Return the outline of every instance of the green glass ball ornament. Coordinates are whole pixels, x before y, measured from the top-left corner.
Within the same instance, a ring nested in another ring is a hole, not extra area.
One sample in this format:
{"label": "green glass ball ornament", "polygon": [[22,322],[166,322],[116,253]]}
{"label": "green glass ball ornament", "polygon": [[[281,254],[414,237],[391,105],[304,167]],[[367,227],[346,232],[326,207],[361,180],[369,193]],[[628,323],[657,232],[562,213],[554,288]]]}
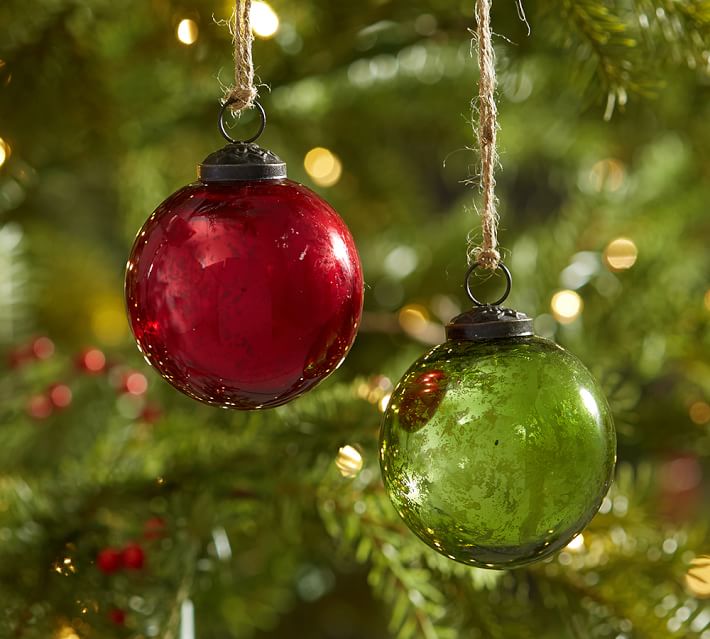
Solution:
{"label": "green glass ball ornament", "polygon": [[596,513],[610,485],[616,458],[616,438],[610,409],[595,379],[579,360],[553,342],[533,335],[531,319],[523,314],[496,306],[483,305],[455,318],[447,328],[447,342],[435,347],[411,366],[395,388],[386,410],[380,436],[380,461],[385,487],[397,512],[420,539],[445,556],[465,564],[496,569],[516,567],[540,560],[563,548],[579,533]]}

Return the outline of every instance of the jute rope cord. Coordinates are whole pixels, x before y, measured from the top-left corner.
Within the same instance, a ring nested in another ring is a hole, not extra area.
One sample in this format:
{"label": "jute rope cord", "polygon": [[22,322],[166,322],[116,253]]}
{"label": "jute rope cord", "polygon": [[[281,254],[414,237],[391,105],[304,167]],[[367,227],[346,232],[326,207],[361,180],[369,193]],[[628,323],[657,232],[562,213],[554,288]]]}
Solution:
{"label": "jute rope cord", "polygon": [[467,250],[469,263],[476,262],[484,269],[495,270],[500,262],[500,254],[497,248],[497,232],[498,222],[497,201],[495,195],[495,170],[498,160],[496,141],[498,128],[497,117],[497,106],[495,100],[496,80],[495,61],[490,20],[491,0],[476,0],[476,17],[477,23],[475,37],[478,47],[478,62],[480,71],[478,101],[478,118],[477,135],[481,160],[481,172],[480,176],[482,197],[482,207],[480,211],[482,237],[480,246],[475,246],[471,240]]}
{"label": "jute rope cord", "polygon": [[257,95],[257,90],[254,84],[254,69],[252,55],[253,33],[252,35],[250,13],[252,4],[251,0],[236,0],[235,10],[230,25],[234,46],[235,77],[233,86],[226,91],[225,100],[229,101],[232,111],[237,113],[252,107]]}

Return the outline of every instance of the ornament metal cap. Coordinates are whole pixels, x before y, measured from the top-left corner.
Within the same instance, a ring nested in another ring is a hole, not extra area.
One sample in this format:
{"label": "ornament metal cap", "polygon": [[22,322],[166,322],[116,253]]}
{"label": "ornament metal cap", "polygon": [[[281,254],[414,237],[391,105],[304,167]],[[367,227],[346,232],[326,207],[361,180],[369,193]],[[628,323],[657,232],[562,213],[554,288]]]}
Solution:
{"label": "ornament metal cap", "polygon": [[207,156],[203,162],[198,166],[198,178],[203,182],[222,182],[282,179],[287,177],[286,164],[271,151],[262,148],[254,143],[238,142],[229,144]]}
{"label": "ornament metal cap", "polygon": [[221,134],[230,143],[222,148],[208,155],[198,167],[198,178],[204,183],[282,179],[287,177],[286,163],[274,153],[257,145],[255,141],[265,129],[266,121],[266,113],[259,102],[253,102],[260,115],[260,125],[256,134],[246,140],[236,140],[229,135],[224,123],[224,117],[226,110],[232,102],[227,100],[220,109],[218,123]]}
{"label": "ornament metal cap", "polygon": [[471,276],[479,264],[474,262],[468,269],[465,276],[465,290],[475,307],[453,318],[446,327],[446,334],[448,340],[480,341],[516,337],[526,337],[534,335],[532,319],[524,313],[500,306],[506,299],[512,287],[512,276],[508,268],[501,262],[498,267],[505,277],[506,283],[505,291],[499,299],[489,304],[479,301],[472,292],[470,282]]}
{"label": "ornament metal cap", "polygon": [[534,335],[533,326],[533,320],[525,314],[511,309],[493,305],[485,305],[475,307],[453,318],[446,328],[447,340],[480,341],[516,337],[528,337]]}

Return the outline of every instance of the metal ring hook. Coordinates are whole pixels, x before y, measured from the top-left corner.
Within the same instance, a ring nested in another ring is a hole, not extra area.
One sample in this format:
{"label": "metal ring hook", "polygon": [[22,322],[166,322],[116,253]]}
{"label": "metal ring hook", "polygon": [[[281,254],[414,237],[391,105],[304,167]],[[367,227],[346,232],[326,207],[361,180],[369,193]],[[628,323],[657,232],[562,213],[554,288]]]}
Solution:
{"label": "metal ring hook", "polygon": [[472,274],[479,265],[478,262],[474,262],[468,269],[465,276],[465,286],[468,297],[470,298],[474,305],[481,307],[484,306],[497,306],[503,303],[507,298],[511,290],[512,284],[512,276],[508,268],[501,262],[499,263],[498,267],[504,274],[506,281],[506,287],[504,292],[500,298],[494,302],[490,303],[486,303],[482,302],[476,298],[471,289],[470,280]]}
{"label": "metal ring hook", "polygon": [[264,109],[258,101],[254,101],[253,104],[258,110],[260,115],[260,126],[256,134],[247,139],[241,140],[236,140],[230,136],[225,126],[224,120],[224,116],[228,107],[236,102],[236,99],[231,99],[224,102],[219,113],[218,123],[219,129],[223,137],[229,142],[233,144],[246,144],[251,143],[258,139],[265,129],[266,123],[266,114]]}

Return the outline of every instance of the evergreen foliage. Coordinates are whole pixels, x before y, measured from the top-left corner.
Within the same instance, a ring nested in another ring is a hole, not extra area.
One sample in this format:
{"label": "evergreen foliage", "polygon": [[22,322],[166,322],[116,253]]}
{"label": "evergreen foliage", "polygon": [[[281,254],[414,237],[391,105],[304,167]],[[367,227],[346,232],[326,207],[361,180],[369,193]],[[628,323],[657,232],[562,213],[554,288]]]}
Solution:
{"label": "evergreen foliage", "polygon": [[[710,2],[703,0],[541,0],[524,3],[532,33],[518,19],[514,1],[493,3],[500,88],[502,170],[498,174],[503,249],[515,279],[510,305],[536,317],[536,330],[575,352],[601,380],[615,415],[619,441],[617,480],[581,543],[540,564],[508,572],[483,571],[452,563],[426,548],[397,518],[383,491],[377,459],[377,432],[389,386],[442,332],[441,326],[466,303],[462,287],[467,234],[476,225],[468,179],[477,163],[466,113],[478,78],[466,30],[473,26],[472,0],[368,0],[358,3],[272,0],[282,25],[274,40],[256,40],[255,57],[269,123],[262,142],[287,160],[291,177],[314,187],[301,162],[308,149],[323,145],[338,154],[344,167],[339,183],[323,191],[355,233],[366,273],[366,311],[359,339],[344,366],[317,390],[287,407],[261,413],[232,413],[199,405],[177,394],[144,365],[130,338],[122,307],[122,269],[134,232],[159,202],[194,177],[194,165],[220,144],[215,125],[219,95],[231,72],[229,33],[212,20],[229,16],[227,0],[37,0],[0,3],[0,137],[12,148],[0,174],[0,342],[9,359],[0,379],[0,638],[177,637],[185,600],[194,603],[197,637],[540,638],[709,638],[710,609],[686,575],[697,557],[710,554],[707,507],[710,439],[710,334],[708,179],[710,172]],[[147,558],[144,568],[104,573],[96,564],[99,552],[139,542]],[[572,323],[558,322],[549,308],[552,295],[560,289],[576,290],[585,306]],[[637,263],[625,270],[611,268],[604,248],[617,237],[631,238],[638,249]],[[72,388],[72,404],[39,418],[49,388],[59,382]],[[79,353],[94,343],[108,355],[106,370],[93,374],[76,364]],[[174,38],[178,20],[192,18],[200,27],[198,42],[187,48]],[[57,353],[42,359],[24,346],[43,333],[55,340]],[[126,392],[127,375],[142,373],[150,383],[147,394]],[[343,446],[356,448],[364,465],[339,457]],[[403,307],[418,312],[424,323],[402,322]],[[496,285],[482,281],[482,297]]]}

